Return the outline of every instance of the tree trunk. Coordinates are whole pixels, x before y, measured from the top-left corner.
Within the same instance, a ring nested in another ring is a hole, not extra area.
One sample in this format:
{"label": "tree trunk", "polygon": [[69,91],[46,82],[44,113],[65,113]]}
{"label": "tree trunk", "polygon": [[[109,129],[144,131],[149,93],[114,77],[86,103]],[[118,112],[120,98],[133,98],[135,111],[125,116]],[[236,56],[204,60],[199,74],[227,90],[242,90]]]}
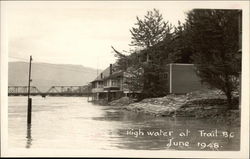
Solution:
{"label": "tree trunk", "polygon": [[238,107],[237,106],[233,104],[232,99],[232,94],[230,90],[227,90],[226,94],[228,106],[229,111],[231,109],[238,109]]}
{"label": "tree trunk", "polygon": [[228,109],[232,109],[232,96],[230,91],[228,89],[225,93],[227,98],[228,108]]}
{"label": "tree trunk", "polygon": [[230,86],[230,83],[228,75],[226,75],[226,83],[225,87],[226,85],[225,92],[227,98],[228,108],[229,109],[237,109],[236,106],[233,105],[232,100],[232,90]]}

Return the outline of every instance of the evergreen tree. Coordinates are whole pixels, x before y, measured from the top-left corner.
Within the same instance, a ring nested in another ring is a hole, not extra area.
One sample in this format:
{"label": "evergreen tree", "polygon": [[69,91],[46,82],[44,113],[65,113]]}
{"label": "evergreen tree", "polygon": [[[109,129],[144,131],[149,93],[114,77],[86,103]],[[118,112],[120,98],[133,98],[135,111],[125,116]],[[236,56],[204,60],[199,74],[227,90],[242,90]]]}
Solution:
{"label": "evergreen tree", "polygon": [[236,89],[239,84],[238,78],[241,67],[241,62],[236,58],[239,47],[239,25],[239,10],[220,10],[210,9],[212,10],[204,9],[194,9],[188,13],[187,23],[188,27],[187,31],[192,43],[192,46],[195,52],[193,56],[194,61],[197,67],[198,75],[201,77],[202,81],[208,84],[212,87],[218,88],[224,92],[227,97],[229,108],[232,108],[232,92]]}
{"label": "evergreen tree", "polygon": [[115,58],[116,56],[117,58],[116,64],[114,69],[116,70],[123,71],[125,72],[124,83],[131,92],[132,90],[132,93],[140,91],[143,89],[143,82],[142,82],[144,77],[143,75],[144,71],[143,68],[142,63],[139,62],[139,58],[138,53],[134,52],[130,53],[129,55],[125,55],[125,54],[118,51],[113,47],[111,46],[115,54]]}
{"label": "evergreen tree", "polygon": [[[144,19],[140,19],[139,17],[136,17],[137,21],[135,24],[135,27],[131,27],[133,28],[130,30],[132,36],[132,40],[131,45],[139,47],[143,49],[147,49],[153,46],[164,39],[168,34],[170,34],[172,27],[172,25],[167,21],[166,23],[163,19],[162,14],[159,13],[159,10],[155,9],[152,10],[154,11],[149,11],[148,10],[147,15],[144,16]],[[149,61],[149,56],[150,55],[146,54],[146,61]]]}
{"label": "evergreen tree", "polygon": [[153,9],[153,11],[148,11],[143,20],[137,17],[137,21],[134,26],[130,31],[132,35],[132,40],[131,45],[136,46],[142,49],[139,56],[139,62],[143,62],[141,65],[143,70],[143,81],[141,81],[143,84],[142,94],[144,98],[149,97],[153,97],[165,95],[163,83],[162,83],[160,77],[159,79],[159,75],[162,71],[162,69],[159,62],[163,59],[159,56],[160,54],[155,46],[166,38],[171,36],[172,25],[164,21],[162,16],[157,9]]}
{"label": "evergreen tree", "polygon": [[176,56],[174,57],[178,57],[175,60],[176,63],[191,63],[193,62],[192,58],[191,58],[193,54],[192,45],[190,38],[188,35],[188,31],[187,26],[185,23],[183,24],[182,25],[180,21],[178,21],[178,25],[179,26],[175,27],[173,39],[173,49],[172,54]]}

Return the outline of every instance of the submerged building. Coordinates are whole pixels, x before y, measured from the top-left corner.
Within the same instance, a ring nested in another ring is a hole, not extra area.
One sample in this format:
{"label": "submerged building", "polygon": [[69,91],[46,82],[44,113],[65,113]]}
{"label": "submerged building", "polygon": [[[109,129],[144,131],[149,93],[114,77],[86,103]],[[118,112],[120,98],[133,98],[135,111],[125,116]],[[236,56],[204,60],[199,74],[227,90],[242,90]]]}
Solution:
{"label": "submerged building", "polygon": [[96,77],[96,79],[91,82],[92,88],[91,92],[92,94],[92,100],[104,100],[111,101],[115,99],[117,99],[126,95],[130,92],[129,91],[126,84],[125,83],[125,72],[123,71],[113,71],[113,66],[111,63],[110,66],[107,68]]}
{"label": "submerged building", "polygon": [[[107,68],[96,77],[96,79],[91,82],[92,87],[91,92],[93,101],[97,101],[102,100],[110,101],[135,93],[130,91],[127,83],[126,82],[127,77],[128,79],[127,73],[123,71],[113,71],[113,66],[112,64]],[[167,94],[185,94],[194,91],[207,89],[207,86],[202,84],[200,79],[196,73],[195,66],[192,64],[185,64],[174,63],[166,65],[165,71],[162,77],[167,84]],[[137,93],[141,91],[135,92]]]}

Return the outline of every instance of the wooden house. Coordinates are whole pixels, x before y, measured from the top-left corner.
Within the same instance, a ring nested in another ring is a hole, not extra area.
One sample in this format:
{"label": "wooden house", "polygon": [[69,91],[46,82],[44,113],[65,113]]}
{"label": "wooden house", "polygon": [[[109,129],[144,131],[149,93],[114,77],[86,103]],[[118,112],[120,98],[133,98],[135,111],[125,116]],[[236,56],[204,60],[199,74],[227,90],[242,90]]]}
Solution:
{"label": "wooden house", "polygon": [[[91,91],[92,95],[92,100],[95,101],[103,100],[110,101],[121,98],[121,97],[129,95],[132,93],[128,88],[129,88],[126,83],[127,73],[123,71],[114,71],[111,63],[110,66],[107,68],[96,77],[96,79],[91,82],[92,87]],[[167,87],[166,87],[168,94],[185,94],[193,91],[200,90],[208,89],[207,86],[202,84],[200,79],[196,73],[195,66],[192,64],[187,64],[173,63],[166,65],[165,71],[162,77],[166,83]]]}

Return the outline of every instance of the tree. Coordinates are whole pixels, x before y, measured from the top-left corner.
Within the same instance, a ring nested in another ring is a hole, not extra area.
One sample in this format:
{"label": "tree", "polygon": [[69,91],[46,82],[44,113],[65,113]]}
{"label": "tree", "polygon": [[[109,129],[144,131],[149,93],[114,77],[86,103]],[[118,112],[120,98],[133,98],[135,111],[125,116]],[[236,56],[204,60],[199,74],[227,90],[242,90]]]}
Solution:
{"label": "tree", "polygon": [[[164,84],[168,84],[165,80],[163,83],[159,77],[159,73],[163,70],[159,63],[160,62],[156,62],[162,58],[157,58],[157,56],[154,56],[155,59],[147,63],[141,62],[139,62],[141,57],[140,56],[140,55],[144,55],[146,50],[143,50],[138,53],[139,52],[133,52],[128,55],[125,55],[125,54],[118,51],[113,47],[112,48],[117,58],[115,69],[118,70],[125,71],[125,77],[124,82],[127,86],[128,89],[133,93],[137,92],[141,92],[140,99],[146,98],[149,97],[156,97],[165,95],[166,93]],[[151,51],[156,54],[158,56],[157,52],[153,52],[155,50],[154,47],[153,47],[146,51]]]}
{"label": "tree", "polygon": [[150,97],[154,97],[166,95],[166,91],[165,86],[167,82],[162,80],[159,76],[164,71],[165,63],[173,61],[176,57],[170,53],[172,48],[172,25],[164,21],[162,16],[159,12],[159,10],[153,9],[153,11],[148,11],[143,20],[136,16],[137,21],[134,26],[130,31],[132,35],[132,39],[131,46],[137,46],[139,51],[131,51],[130,55],[126,55],[120,52],[113,48],[115,55],[118,59],[117,60],[117,68],[129,72],[131,79],[130,77],[127,81],[131,87],[130,90],[136,91],[137,90],[142,90],[142,98]]}
{"label": "tree", "polygon": [[175,62],[180,63],[193,63],[192,57],[193,53],[191,39],[190,41],[190,36],[188,36],[188,31],[187,26],[184,22],[183,25],[179,20],[178,22],[178,26],[174,27],[173,45],[173,49],[172,54],[176,56]]}
{"label": "tree", "polygon": [[202,82],[209,84],[212,87],[222,90],[225,94],[228,102],[229,108],[232,108],[232,92],[236,89],[239,84],[238,78],[241,67],[241,62],[236,58],[239,47],[238,43],[239,43],[238,25],[239,11],[237,10],[231,10],[199,9],[195,9],[187,13],[188,36],[190,37],[194,51],[193,59],[195,64],[197,67],[198,74],[201,78]]}
{"label": "tree", "polygon": [[128,54],[127,56],[124,54],[118,51],[112,46],[111,47],[113,50],[115,54],[114,56],[117,57],[117,61],[114,69],[117,70],[126,71],[128,67],[129,62],[129,58]]}
{"label": "tree", "polygon": [[161,42],[165,39],[171,36],[172,25],[168,21],[164,22],[162,14],[156,9],[151,10],[153,11],[148,11],[146,15],[145,15],[143,19],[136,17],[137,21],[130,31],[132,36],[132,40],[131,45],[141,48],[140,57],[139,57],[143,71],[143,76],[142,87],[143,85],[142,93],[144,97],[153,97],[165,95],[164,88],[160,80],[159,75],[162,71],[159,61],[162,59],[157,55],[161,55],[155,49],[157,44]]}
{"label": "tree", "polygon": [[134,52],[130,53],[129,55],[125,55],[125,54],[118,51],[112,46],[111,47],[115,53],[115,57],[117,57],[116,66],[115,64],[115,69],[121,71],[125,71],[124,82],[127,86],[128,89],[133,92],[138,92],[142,90],[143,88],[143,83],[142,83],[144,75],[143,77],[143,74],[142,63],[139,62],[139,58],[138,53]]}
{"label": "tree", "polygon": [[129,67],[125,73],[125,82],[124,82],[127,86],[128,90],[134,93],[139,92],[141,92],[143,88],[143,83],[140,81],[143,81],[143,70],[138,64],[137,66],[139,67]]}
{"label": "tree", "polygon": [[[155,9],[152,10],[154,11],[148,11],[146,16],[144,16],[144,19],[140,19],[138,16],[136,17],[137,21],[135,24],[135,27],[132,27],[132,29],[130,31],[132,35],[132,40],[131,45],[140,47],[143,49],[147,49],[151,47],[161,41],[165,38],[167,34],[170,34],[172,27],[167,20],[167,22],[166,23],[163,19],[162,14],[159,13],[159,10]],[[147,53],[147,61],[149,61],[149,57]]]}

